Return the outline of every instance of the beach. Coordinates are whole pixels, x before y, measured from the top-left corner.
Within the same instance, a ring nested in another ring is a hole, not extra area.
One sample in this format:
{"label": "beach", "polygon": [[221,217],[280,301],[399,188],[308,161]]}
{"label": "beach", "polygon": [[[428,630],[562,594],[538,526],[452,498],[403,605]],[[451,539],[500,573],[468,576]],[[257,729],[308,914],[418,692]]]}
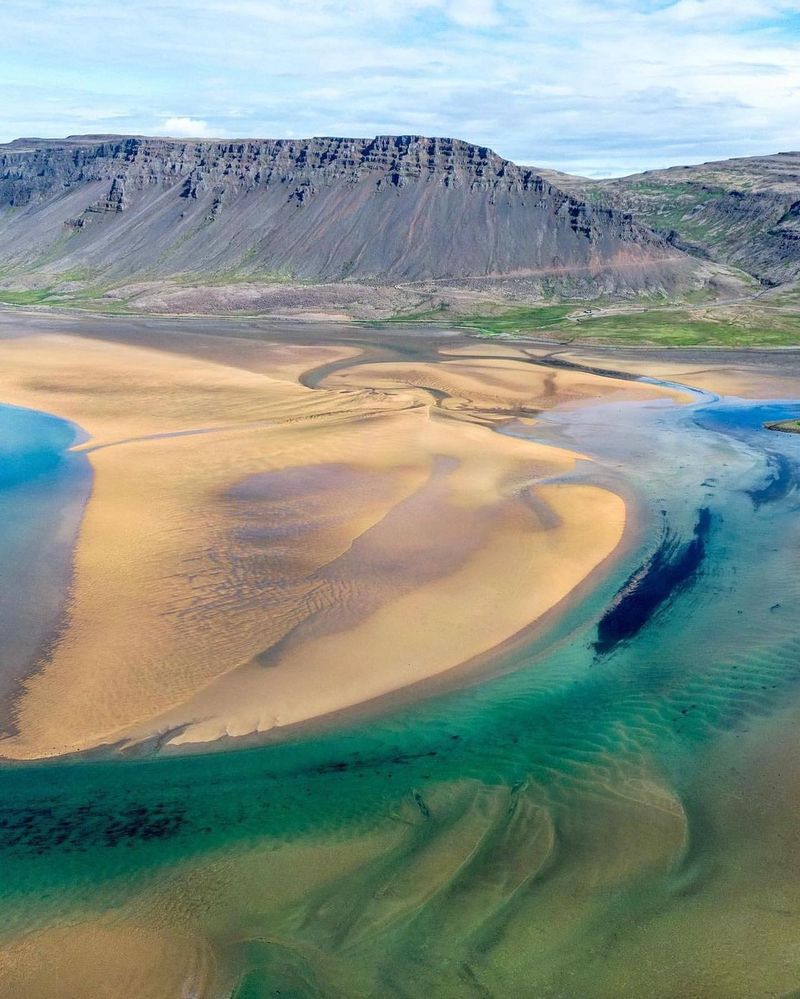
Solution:
{"label": "beach", "polygon": [[[523,354],[467,346],[459,355],[430,353],[418,363],[372,361],[350,344],[275,343],[244,344],[240,367],[234,342],[212,361],[208,342],[175,350],[106,341],[69,332],[7,337],[0,342],[0,399],[70,419],[89,437],[79,446],[91,463],[94,481],[77,540],[67,622],[12,704],[16,728],[0,745],[6,758],[31,759],[152,741],[171,747],[275,731],[372,701],[483,657],[552,610],[615,551],[625,531],[625,504],[619,495],[588,480],[568,481],[581,454],[495,432],[501,422],[599,398],[670,398],[670,390],[535,365]],[[313,389],[301,383],[311,370],[325,375]]]}

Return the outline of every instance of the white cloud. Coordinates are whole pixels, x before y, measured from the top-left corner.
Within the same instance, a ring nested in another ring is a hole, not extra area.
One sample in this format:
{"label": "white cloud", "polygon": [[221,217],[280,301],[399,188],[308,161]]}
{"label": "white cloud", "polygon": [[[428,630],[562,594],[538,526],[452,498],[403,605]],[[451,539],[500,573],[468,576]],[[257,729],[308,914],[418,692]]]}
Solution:
{"label": "white cloud", "polygon": [[193,138],[216,137],[220,133],[212,131],[208,123],[204,120],[188,117],[168,117],[154,130],[156,134],[179,138]]}
{"label": "white cloud", "polygon": [[476,0],[250,0],[139,0],[133,5],[107,4],[107,0],[3,0],[3,30],[0,36],[0,138],[105,131],[204,136],[364,135],[413,131],[462,137],[491,147],[520,161],[600,174],[797,147],[797,108],[800,103],[800,0]]}
{"label": "white cloud", "polygon": [[500,23],[500,18],[493,0],[452,0],[447,5],[446,12],[448,17],[456,24],[465,27],[489,27]]}

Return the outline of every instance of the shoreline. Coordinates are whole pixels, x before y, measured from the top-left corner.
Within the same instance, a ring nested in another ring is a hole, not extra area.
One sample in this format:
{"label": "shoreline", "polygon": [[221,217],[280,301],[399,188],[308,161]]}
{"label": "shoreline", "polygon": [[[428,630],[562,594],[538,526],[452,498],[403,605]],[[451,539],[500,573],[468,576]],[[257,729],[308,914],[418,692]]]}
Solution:
{"label": "shoreline", "polygon": [[[58,424],[73,435],[72,442],[65,441],[51,450],[55,465],[47,472],[24,477],[11,485],[12,494],[0,494],[0,511],[4,500],[13,504],[4,514],[4,528],[12,524],[12,541],[5,551],[0,537],[0,555],[4,560],[16,557],[17,586],[13,595],[5,594],[14,605],[27,587],[32,589],[20,615],[18,606],[4,631],[3,666],[0,678],[0,734],[5,735],[15,732],[14,702],[26,680],[37,672],[64,632],[75,572],[75,558],[82,520],[92,495],[93,477],[91,462],[75,450],[88,436],[76,423],[46,410],[0,402],[0,423],[5,411],[15,411],[25,418],[49,425]],[[23,550],[15,552],[15,535],[18,548],[21,536],[29,536]],[[15,623],[20,634],[12,645]],[[15,452],[24,461],[26,451]],[[18,531],[13,531],[15,519]]]}

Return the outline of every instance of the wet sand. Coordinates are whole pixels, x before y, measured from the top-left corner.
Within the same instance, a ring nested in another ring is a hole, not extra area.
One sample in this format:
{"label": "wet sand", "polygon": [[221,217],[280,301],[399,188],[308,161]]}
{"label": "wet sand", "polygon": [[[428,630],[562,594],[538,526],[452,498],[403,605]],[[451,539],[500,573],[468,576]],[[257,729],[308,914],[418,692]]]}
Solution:
{"label": "wet sand", "polygon": [[769,350],[752,349],[698,348],[580,348],[567,347],[554,352],[535,350],[540,357],[552,356],[584,365],[607,365],[620,372],[672,381],[713,393],[750,399],[797,398],[797,372],[800,367],[800,352],[792,348]]}
{"label": "wet sand", "polygon": [[110,919],[85,917],[73,925],[27,934],[3,948],[0,994],[8,996],[72,999],[118,999],[122,996],[135,996],[139,999],[162,999],[166,996],[208,996],[220,994],[220,981],[211,950],[203,940],[161,924],[156,926],[138,923],[129,918]]}
{"label": "wet sand", "polygon": [[373,700],[481,657],[552,610],[617,548],[625,527],[625,505],[617,494],[586,482],[564,483],[580,454],[498,434],[490,427],[509,418],[604,396],[659,397],[660,389],[533,365],[526,356],[440,359],[439,344],[418,346],[419,363],[399,360],[378,334],[373,354],[362,330],[359,344],[175,337],[151,335],[147,347],[80,336],[39,332],[0,340],[0,399],[65,416],[84,428],[95,480],[78,541],[67,627],[12,707],[17,728],[1,744],[6,757],[28,759],[151,740],[178,745],[275,730]]}

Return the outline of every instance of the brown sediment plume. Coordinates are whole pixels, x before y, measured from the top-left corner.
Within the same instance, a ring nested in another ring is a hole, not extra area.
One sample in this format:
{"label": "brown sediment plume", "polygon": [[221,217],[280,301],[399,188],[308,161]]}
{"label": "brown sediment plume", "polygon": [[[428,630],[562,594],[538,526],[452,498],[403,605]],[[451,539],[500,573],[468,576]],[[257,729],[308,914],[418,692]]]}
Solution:
{"label": "brown sediment plume", "polygon": [[[619,495],[593,485],[547,481],[571,470],[579,454],[495,433],[489,425],[526,412],[632,390],[626,382],[532,365],[525,355],[387,364],[368,363],[333,371],[314,390],[299,383],[301,373],[357,357],[361,350],[347,346],[265,346],[258,372],[165,352],[71,336],[37,336],[0,342],[0,398],[69,417],[92,436],[85,444],[96,478],[79,537],[67,627],[14,706],[17,730],[1,744],[7,758],[37,758],[166,735],[173,745],[262,732],[329,714],[451,670],[505,642],[559,603],[618,546],[625,526],[625,506]],[[632,397],[658,396],[660,389],[635,387]]]}

